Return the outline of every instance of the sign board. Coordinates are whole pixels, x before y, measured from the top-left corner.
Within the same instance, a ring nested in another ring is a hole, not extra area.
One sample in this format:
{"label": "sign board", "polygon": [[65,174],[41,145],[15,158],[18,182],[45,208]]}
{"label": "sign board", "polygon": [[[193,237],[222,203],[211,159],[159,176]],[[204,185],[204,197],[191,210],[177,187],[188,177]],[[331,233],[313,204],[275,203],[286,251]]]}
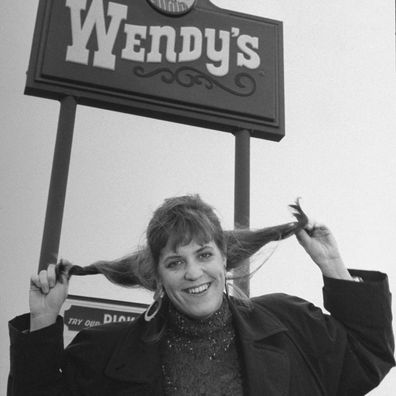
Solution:
{"label": "sign board", "polygon": [[205,0],[40,0],[25,91],[26,94],[55,99],[72,96],[81,104],[119,111],[230,132],[248,129],[253,136],[278,141],[284,136],[284,123],[282,22],[222,9]]}
{"label": "sign board", "polygon": [[84,328],[96,326],[109,323],[119,322],[132,321],[143,312],[144,312],[149,305],[143,304],[118,301],[94,298],[81,296],[69,295],[62,307],[61,314],[64,319],[64,345],[68,345],[77,333]]}

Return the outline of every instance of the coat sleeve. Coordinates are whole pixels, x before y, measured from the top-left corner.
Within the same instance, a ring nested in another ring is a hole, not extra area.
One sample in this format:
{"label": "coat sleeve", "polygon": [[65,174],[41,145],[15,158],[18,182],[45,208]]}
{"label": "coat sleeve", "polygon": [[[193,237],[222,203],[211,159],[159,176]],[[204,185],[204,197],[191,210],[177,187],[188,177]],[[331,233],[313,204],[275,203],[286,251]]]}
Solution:
{"label": "coat sleeve", "polygon": [[336,321],[341,323],[346,333],[346,342],[338,388],[337,395],[362,395],[367,393],[378,385],[391,368],[395,365],[394,354],[394,339],[392,327],[391,294],[389,290],[388,279],[385,274],[378,272],[350,270],[351,275],[361,277],[364,282],[355,282],[324,278],[323,294],[325,307]]}
{"label": "coat sleeve", "polygon": [[55,324],[31,333],[26,333],[22,330],[29,328],[29,315],[25,314],[10,321],[9,325],[10,339],[10,370],[7,396],[72,396],[94,394],[111,394],[104,390],[104,386],[112,387],[104,373],[107,363],[114,350],[117,343],[125,338],[130,326],[125,322],[108,324],[81,330],[65,350],[63,343],[63,320],[59,316]]}
{"label": "coat sleeve", "polygon": [[63,322],[61,317],[58,317],[57,322],[53,325],[31,333],[24,333],[24,330],[29,328],[29,314],[16,317],[9,322],[10,346],[10,371],[8,381],[7,396],[24,396],[28,395],[35,396],[64,396],[69,395],[63,383],[61,370],[63,349]]}
{"label": "coat sleeve", "polygon": [[394,356],[394,341],[392,327],[391,300],[387,276],[379,272],[363,271],[350,271],[352,275],[362,277],[364,282],[357,282],[325,278],[323,290],[324,306],[330,315],[303,299],[282,294],[273,295],[267,302],[267,308],[275,314],[288,328],[287,335],[304,360],[311,373],[326,394],[341,396],[362,396],[377,386],[388,372],[395,365]]}

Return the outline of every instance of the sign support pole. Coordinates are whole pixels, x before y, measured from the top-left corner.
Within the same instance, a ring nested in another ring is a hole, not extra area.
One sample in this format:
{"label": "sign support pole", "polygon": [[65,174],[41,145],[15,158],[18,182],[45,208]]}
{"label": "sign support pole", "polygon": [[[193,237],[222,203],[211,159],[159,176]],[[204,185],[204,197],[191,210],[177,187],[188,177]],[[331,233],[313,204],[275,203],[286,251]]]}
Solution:
{"label": "sign support pole", "polygon": [[[235,166],[234,217],[234,223],[236,228],[248,228],[250,225],[250,138],[251,136],[250,131],[244,129],[235,133]],[[247,276],[244,278],[235,280],[235,285],[240,289],[249,297],[250,291],[249,279]],[[241,272],[237,273],[241,275],[248,275],[249,271],[249,266],[247,262],[246,265]]]}
{"label": "sign support pole", "polygon": [[71,152],[76,110],[76,99],[72,96],[67,96],[60,100],[60,109],[52,169],[47,205],[38,271],[47,268],[48,264],[56,262],[59,249],[61,231],[66,191]]}

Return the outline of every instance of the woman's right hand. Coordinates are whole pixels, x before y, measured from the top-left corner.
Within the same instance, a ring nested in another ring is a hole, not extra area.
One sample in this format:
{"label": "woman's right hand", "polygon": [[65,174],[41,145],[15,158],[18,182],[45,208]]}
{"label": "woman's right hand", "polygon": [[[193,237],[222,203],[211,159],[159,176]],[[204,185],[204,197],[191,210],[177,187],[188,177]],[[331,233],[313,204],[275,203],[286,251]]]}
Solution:
{"label": "woman's right hand", "polygon": [[35,331],[51,325],[55,323],[61,308],[68,294],[68,276],[60,273],[58,281],[56,274],[56,264],[50,264],[46,270],[41,270],[39,274],[32,275],[30,283],[29,303],[30,309],[30,332]]}

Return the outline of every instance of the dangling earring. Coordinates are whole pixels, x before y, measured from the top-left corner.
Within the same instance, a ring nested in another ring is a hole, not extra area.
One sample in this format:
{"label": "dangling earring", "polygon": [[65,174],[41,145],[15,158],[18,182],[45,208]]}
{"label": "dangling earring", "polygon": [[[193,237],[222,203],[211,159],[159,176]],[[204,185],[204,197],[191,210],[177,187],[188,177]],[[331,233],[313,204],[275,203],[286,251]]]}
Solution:
{"label": "dangling earring", "polygon": [[227,299],[230,295],[229,288],[229,283],[227,282],[227,278],[225,281],[225,292]]}
{"label": "dangling earring", "polygon": [[229,290],[229,284],[227,280],[228,280],[227,277],[227,264],[225,260],[224,265],[225,277],[224,275],[225,283],[225,293],[227,298],[229,298],[230,295]]}
{"label": "dangling earring", "polygon": [[162,286],[158,289],[157,289],[154,295],[154,300],[153,302],[146,311],[144,315],[145,320],[148,322],[152,320],[157,314],[161,308],[164,295],[165,294]]}

